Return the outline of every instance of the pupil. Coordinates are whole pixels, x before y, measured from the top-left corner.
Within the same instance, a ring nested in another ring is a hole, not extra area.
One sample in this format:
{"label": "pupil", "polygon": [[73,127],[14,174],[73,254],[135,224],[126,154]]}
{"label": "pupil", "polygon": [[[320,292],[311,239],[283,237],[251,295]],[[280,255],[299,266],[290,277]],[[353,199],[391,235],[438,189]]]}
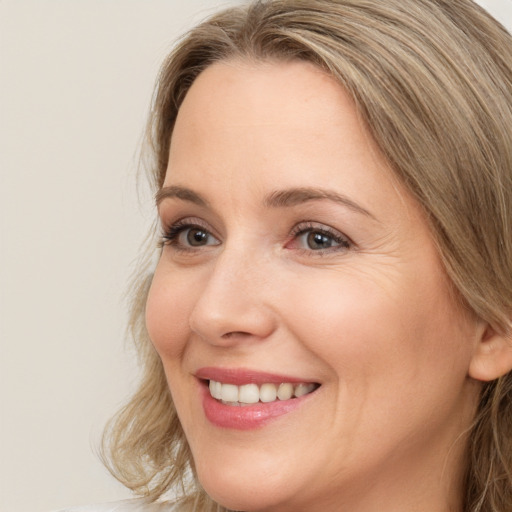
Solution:
{"label": "pupil", "polygon": [[324,234],[320,233],[310,233],[308,237],[308,245],[313,249],[323,249],[331,247],[332,241],[330,237]]}
{"label": "pupil", "polygon": [[191,229],[188,233],[187,237],[189,245],[196,246],[203,245],[206,243],[208,234],[204,231],[199,229]]}

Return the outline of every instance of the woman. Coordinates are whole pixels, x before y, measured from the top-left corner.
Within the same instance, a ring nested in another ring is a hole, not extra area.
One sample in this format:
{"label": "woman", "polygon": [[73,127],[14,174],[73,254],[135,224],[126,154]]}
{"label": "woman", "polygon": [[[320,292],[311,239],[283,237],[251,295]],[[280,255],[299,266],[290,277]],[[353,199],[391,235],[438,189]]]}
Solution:
{"label": "woman", "polygon": [[139,391],[112,424],[105,438],[113,473],[130,488],[154,501],[178,490],[182,496],[172,510],[361,511],[512,511],[512,37],[471,0],[273,0],[222,12],[190,32],[165,62],[159,79],[148,133],[155,160],[152,172],[162,233],[160,257],[152,279],[141,279],[135,292],[132,328],[146,371]]}

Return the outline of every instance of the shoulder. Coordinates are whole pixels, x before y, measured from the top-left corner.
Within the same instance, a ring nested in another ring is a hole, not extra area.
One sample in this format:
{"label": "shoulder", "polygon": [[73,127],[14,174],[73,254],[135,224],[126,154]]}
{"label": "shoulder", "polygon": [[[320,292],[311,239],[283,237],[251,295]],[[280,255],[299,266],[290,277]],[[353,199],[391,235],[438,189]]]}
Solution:
{"label": "shoulder", "polygon": [[178,508],[177,505],[170,502],[164,503],[149,503],[145,500],[137,499],[130,499],[121,501],[99,504],[67,508],[57,512],[178,512]]}

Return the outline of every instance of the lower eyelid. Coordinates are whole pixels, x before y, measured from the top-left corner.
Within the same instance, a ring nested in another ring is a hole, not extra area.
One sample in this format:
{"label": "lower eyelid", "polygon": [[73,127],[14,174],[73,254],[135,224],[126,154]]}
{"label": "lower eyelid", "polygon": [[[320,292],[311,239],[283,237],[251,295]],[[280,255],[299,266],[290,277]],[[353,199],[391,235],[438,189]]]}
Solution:
{"label": "lower eyelid", "polygon": [[[320,226],[309,222],[305,222],[298,225],[290,235],[292,239],[287,244],[287,248],[302,252],[307,256],[319,256],[347,251],[353,248],[355,245],[349,238],[340,232],[328,228],[324,226]],[[317,248],[305,247],[305,242],[300,240],[301,237],[310,233],[315,233],[315,232],[326,236],[333,240],[334,245],[332,247],[324,248]],[[293,245],[297,245],[300,244],[300,246],[293,247]]]}
{"label": "lower eyelid", "polygon": [[[178,222],[165,229],[161,237],[162,241],[161,245],[171,246],[176,251],[194,253],[220,244],[219,239],[207,228],[198,223],[184,223]],[[180,240],[183,236],[187,236],[187,232],[192,229],[196,229],[204,232],[208,234],[209,240],[205,245],[193,245]],[[215,243],[210,243],[212,238]]]}
{"label": "lower eyelid", "polygon": [[[167,226],[163,225],[160,240],[160,246],[172,246],[173,250],[184,252],[196,252],[219,245],[221,243],[217,236],[214,235],[209,227],[203,225],[200,219],[182,219]],[[290,234],[291,240],[286,244],[289,248],[302,251],[305,253],[319,255],[339,251],[348,250],[354,246],[353,242],[347,237],[341,233],[312,223],[303,223],[301,227],[300,223]],[[320,233],[332,239],[335,245],[331,247],[323,249],[318,249],[302,247],[289,247],[289,244],[297,242],[300,237],[310,232],[315,232]],[[187,231],[194,228],[204,231],[214,240],[214,244],[209,241],[204,245],[196,245],[196,246],[181,242],[179,239],[183,237]]]}

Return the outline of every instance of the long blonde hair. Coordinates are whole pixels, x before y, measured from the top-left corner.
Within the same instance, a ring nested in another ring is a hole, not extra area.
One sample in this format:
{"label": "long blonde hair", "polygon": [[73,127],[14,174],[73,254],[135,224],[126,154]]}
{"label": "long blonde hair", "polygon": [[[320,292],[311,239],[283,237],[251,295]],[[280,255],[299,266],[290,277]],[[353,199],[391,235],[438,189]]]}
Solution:
{"label": "long blonde hair", "polygon": [[[512,288],[512,36],[471,0],[270,0],[222,11],[188,33],[164,62],[157,84],[148,127],[148,146],[154,158],[149,174],[156,192],[163,183],[175,119],[186,93],[197,76],[213,62],[231,58],[266,60],[308,60],[331,74],[351,94],[369,130],[396,173],[423,208],[445,266],[461,301],[476,315],[504,334],[511,336]],[[151,268],[145,264],[133,289],[131,330],[143,363],[143,377],[138,391],[108,427],[104,438],[109,468],[118,479],[138,493],[155,500],[171,489],[182,493],[186,509],[206,511],[225,510],[209,499],[195,479],[191,454],[173,405],[160,361],[151,344],[144,326],[144,307],[151,275]],[[512,508],[512,373],[484,385],[480,405],[468,442],[465,512],[510,512]]]}

